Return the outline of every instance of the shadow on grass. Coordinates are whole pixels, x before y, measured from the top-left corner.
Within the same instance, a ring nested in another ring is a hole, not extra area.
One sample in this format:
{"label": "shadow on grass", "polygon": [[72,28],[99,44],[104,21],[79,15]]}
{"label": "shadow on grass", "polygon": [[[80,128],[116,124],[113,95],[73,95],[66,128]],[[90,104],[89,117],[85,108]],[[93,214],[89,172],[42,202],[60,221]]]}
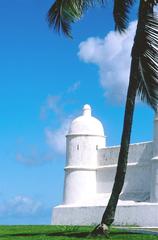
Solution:
{"label": "shadow on grass", "polygon": [[61,231],[63,232],[59,232],[45,233],[25,233],[9,234],[0,234],[0,238],[5,237],[25,237],[40,236],[49,236],[52,237],[50,236],[54,237],[52,236],[56,237],[54,236],[59,237],[61,236],[66,237],[75,237],[77,238],[88,237],[89,233],[90,232],[67,232],[67,231],[65,232]]}
{"label": "shadow on grass", "polygon": [[[6,234],[0,235],[0,238],[5,237],[24,237],[41,236],[58,237],[67,237],[84,238],[89,238],[87,237],[93,238],[97,238],[94,236],[90,236],[90,232],[70,232],[64,231],[66,232],[62,231],[64,232],[60,232],[44,233],[24,233],[10,234]],[[119,235],[138,235],[141,233],[131,232],[126,231],[124,232],[112,232],[111,231],[110,236]]]}

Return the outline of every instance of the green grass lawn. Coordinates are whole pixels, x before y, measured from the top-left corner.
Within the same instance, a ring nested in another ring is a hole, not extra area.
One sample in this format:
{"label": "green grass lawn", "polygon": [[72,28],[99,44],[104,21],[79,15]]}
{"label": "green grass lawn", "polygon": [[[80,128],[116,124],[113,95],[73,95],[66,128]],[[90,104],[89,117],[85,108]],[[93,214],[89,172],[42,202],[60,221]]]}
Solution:
{"label": "green grass lawn", "polygon": [[[0,240],[52,240],[60,240],[69,239],[74,240],[87,239],[91,240],[92,239],[101,239],[101,237],[97,237],[91,238],[93,237],[88,237],[89,232],[93,229],[93,227],[84,226],[86,227],[71,226],[51,226],[44,225],[40,226],[36,225],[28,226],[30,225],[26,226],[0,226]],[[113,228],[111,230],[110,239],[115,240],[150,240],[150,239],[154,240],[158,240],[158,236],[155,236],[143,234],[134,233],[127,231],[129,230],[124,230]]]}

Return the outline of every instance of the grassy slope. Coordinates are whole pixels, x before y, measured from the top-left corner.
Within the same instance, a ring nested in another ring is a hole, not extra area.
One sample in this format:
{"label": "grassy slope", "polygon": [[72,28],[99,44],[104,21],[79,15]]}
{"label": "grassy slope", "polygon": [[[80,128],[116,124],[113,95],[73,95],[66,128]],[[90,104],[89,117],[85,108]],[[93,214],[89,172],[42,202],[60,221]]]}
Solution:
{"label": "grassy slope", "polygon": [[[68,239],[75,240],[86,239],[86,238],[90,240],[93,239],[102,239],[100,238],[93,238],[89,237],[87,238],[88,233],[94,228],[92,227],[80,227],[74,226],[70,227],[66,226],[51,226],[44,225],[40,226],[0,226],[0,240],[52,240],[61,240]],[[115,240],[158,240],[158,236],[146,235],[138,234],[134,234],[128,233],[125,229],[124,231],[120,230],[112,229],[110,236],[110,239]]]}

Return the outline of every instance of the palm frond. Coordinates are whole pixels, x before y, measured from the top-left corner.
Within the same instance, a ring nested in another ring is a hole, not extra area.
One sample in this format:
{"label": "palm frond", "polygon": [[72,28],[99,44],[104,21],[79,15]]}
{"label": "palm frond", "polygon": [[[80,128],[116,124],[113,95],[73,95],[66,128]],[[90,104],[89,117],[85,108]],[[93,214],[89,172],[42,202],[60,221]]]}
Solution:
{"label": "palm frond", "polygon": [[137,93],[140,96],[141,100],[147,102],[151,107],[155,109],[157,108],[158,100],[158,16],[154,15],[149,15],[151,16],[147,16],[145,23],[144,30],[142,33],[143,35],[142,42],[142,46],[140,50],[139,61],[138,71],[139,85]]}
{"label": "palm frond", "polygon": [[115,30],[119,31],[120,33],[125,31],[127,28],[129,19],[129,15],[130,9],[133,5],[135,1],[136,0],[114,0],[114,8],[113,13],[115,24]]}
{"label": "palm frond", "polygon": [[104,4],[104,1],[106,0],[56,0],[51,7],[48,12],[47,19],[48,17],[49,26],[54,28],[57,32],[63,32],[66,36],[71,37],[72,37],[71,32],[71,24],[80,19],[85,11],[90,7],[92,7],[96,4]]}

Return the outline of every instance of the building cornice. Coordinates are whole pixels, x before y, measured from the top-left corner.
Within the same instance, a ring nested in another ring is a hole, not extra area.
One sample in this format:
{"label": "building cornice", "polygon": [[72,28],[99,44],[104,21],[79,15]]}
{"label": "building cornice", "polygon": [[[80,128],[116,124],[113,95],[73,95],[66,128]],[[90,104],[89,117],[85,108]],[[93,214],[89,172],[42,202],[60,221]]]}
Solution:
{"label": "building cornice", "polygon": [[99,137],[106,138],[106,136],[99,135],[91,134],[67,134],[66,137],[72,136],[76,137],[74,136],[85,136],[88,137],[86,136]]}
{"label": "building cornice", "polygon": [[[104,165],[95,167],[87,167],[80,165],[82,166],[68,166],[64,168],[65,172],[67,170],[74,170],[89,171],[94,171],[103,169],[112,168],[116,168],[117,166],[117,164],[112,164],[108,165]],[[144,163],[134,162],[132,163],[128,163],[127,166],[129,167],[136,166],[141,167],[150,165],[150,162]]]}

